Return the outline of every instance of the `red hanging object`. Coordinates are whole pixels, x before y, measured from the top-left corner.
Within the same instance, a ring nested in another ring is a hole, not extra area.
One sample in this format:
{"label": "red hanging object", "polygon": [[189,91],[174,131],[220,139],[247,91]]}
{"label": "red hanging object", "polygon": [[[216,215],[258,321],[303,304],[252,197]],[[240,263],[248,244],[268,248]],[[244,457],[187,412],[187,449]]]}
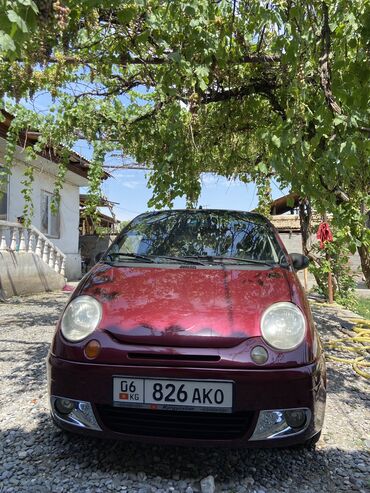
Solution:
{"label": "red hanging object", "polygon": [[319,226],[317,233],[317,237],[320,241],[320,247],[322,250],[325,246],[325,242],[332,242],[333,240],[333,236],[328,223],[326,222],[322,222]]}

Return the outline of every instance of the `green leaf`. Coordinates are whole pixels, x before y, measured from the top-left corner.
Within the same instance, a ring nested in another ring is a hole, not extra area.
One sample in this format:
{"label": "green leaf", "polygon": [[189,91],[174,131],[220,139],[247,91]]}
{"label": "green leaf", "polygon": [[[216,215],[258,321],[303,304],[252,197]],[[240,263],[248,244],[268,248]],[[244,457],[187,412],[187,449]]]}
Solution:
{"label": "green leaf", "polygon": [[196,27],[200,25],[200,23],[199,19],[195,18],[192,18],[189,23],[190,27]]}
{"label": "green leaf", "polygon": [[195,72],[199,77],[208,77],[209,71],[208,67],[203,65],[204,66],[200,66],[196,67]]}
{"label": "green leaf", "polygon": [[13,10],[9,10],[7,13],[7,16],[10,21],[18,26],[21,30],[24,33],[28,32],[28,30],[26,22]]}
{"label": "green leaf", "polygon": [[170,53],[168,56],[168,58],[176,62],[180,62],[181,60],[181,54],[178,52],[177,51]]}
{"label": "green leaf", "polygon": [[199,79],[198,82],[199,88],[203,91],[205,91],[208,87],[208,86],[207,82],[203,79]]}
{"label": "green leaf", "polygon": [[356,252],[357,248],[355,243],[351,243],[349,246],[349,248],[350,252],[354,255]]}
{"label": "green leaf", "polygon": [[264,162],[259,162],[257,166],[259,171],[264,174],[266,175],[268,173],[268,169],[266,163]]}
{"label": "green leaf", "polygon": [[343,117],[336,116],[333,120],[334,127],[335,126],[341,125],[345,122],[344,121]]}
{"label": "green leaf", "polygon": [[279,137],[275,135],[273,135],[271,139],[273,144],[278,148],[282,147],[281,146],[281,141],[280,137]]}
{"label": "green leaf", "polygon": [[12,23],[9,20],[7,16],[2,13],[0,13],[0,31],[3,31],[9,34],[12,27]]}
{"label": "green leaf", "polygon": [[135,17],[136,13],[136,9],[133,7],[127,7],[117,13],[117,16],[120,22],[124,25],[129,24],[131,20]]}
{"label": "green leaf", "polygon": [[144,31],[136,37],[136,41],[143,44],[146,43],[149,37],[149,31]]}
{"label": "green leaf", "polygon": [[14,42],[12,38],[7,34],[1,31],[0,32],[0,50],[3,51],[15,51],[16,47]]}
{"label": "green leaf", "polygon": [[31,7],[31,8],[37,15],[38,11],[38,8],[34,1],[32,0],[17,0],[19,4],[23,4],[22,5]]}
{"label": "green leaf", "polygon": [[191,17],[194,17],[196,15],[196,11],[194,7],[190,5],[186,5],[185,10],[184,8],[185,14],[186,14]]}

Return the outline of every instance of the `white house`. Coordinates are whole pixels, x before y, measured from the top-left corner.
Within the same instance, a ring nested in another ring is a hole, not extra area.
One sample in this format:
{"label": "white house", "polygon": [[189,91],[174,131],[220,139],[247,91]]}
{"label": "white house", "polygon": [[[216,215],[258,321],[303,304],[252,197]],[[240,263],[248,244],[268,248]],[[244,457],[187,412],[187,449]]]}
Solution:
{"label": "white house", "polygon": [[[54,215],[51,208],[55,180],[58,170],[58,158],[52,150],[48,149],[33,162],[34,170],[34,178],[32,196],[34,211],[31,221],[37,236],[41,232],[40,238],[47,237],[44,241],[49,247],[53,246],[65,255],[65,275],[69,281],[81,278],[81,257],[79,251],[79,188],[88,185],[87,174],[89,163],[86,159],[74,152],[71,152],[64,184],[61,194],[61,199],[58,212]],[[18,146],[16,152],[11,175],[0,199],[0,221],[7,221],[14,224],[22,221],[24,201],[21,191],[23,187],[22,182],[26,166],[23,146]],[[6,133],[13,116],[3,111],[6,118],[0,125],[0,168],[3,162],[6,143]],[[21,137],[20,144],[32,145],[37,139],[38,132],[30,132]],[[4,236],[3,241],[9,251],[10,246]],[[2,223],[4,229],[6,224]]]}

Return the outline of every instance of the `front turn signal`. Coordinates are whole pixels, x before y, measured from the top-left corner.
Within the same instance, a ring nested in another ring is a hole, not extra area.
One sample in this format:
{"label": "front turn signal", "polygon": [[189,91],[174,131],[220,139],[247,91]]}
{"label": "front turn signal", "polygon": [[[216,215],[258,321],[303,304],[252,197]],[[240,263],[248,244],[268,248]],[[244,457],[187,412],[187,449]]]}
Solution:
{"label": "front turn signal", "polygon": [[84,351],[85,356],[89,359],[94,359],[99,355],[101,350],[101,346],[99,342],[97,340],[93,339],[86,344]]}

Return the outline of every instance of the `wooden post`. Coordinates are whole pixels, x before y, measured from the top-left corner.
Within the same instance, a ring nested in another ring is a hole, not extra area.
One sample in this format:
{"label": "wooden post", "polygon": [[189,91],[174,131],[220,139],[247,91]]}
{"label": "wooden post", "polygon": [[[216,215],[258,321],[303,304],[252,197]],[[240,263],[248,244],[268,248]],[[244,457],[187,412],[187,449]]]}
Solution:
{"label": "wooden post", "polygon": [[304,288],[307,293],[308,290],[308,270],[306,267],[303,272],[304,278]]}
{"label": "wooden post", "polygon": [[329,254],[327,252],[326,254],[326,258],[329,263],[328,282],[328,300],[329,304],[332,304],[334,302],[333,293],[333,283],[332,278],[331,265],[330,263],[331,259]]}
{"label": "wooden post", "polygon": [[[328,300],[329,304],[333,304],[334,300],[333,293],[333,285],[331,267],[331,259],[330,254],[326,252],[326,260],[327,260],[329,264],[328,281]],[[327,221],[327,216],[326,212],[323,216],[323,219],[326,223]]]}

